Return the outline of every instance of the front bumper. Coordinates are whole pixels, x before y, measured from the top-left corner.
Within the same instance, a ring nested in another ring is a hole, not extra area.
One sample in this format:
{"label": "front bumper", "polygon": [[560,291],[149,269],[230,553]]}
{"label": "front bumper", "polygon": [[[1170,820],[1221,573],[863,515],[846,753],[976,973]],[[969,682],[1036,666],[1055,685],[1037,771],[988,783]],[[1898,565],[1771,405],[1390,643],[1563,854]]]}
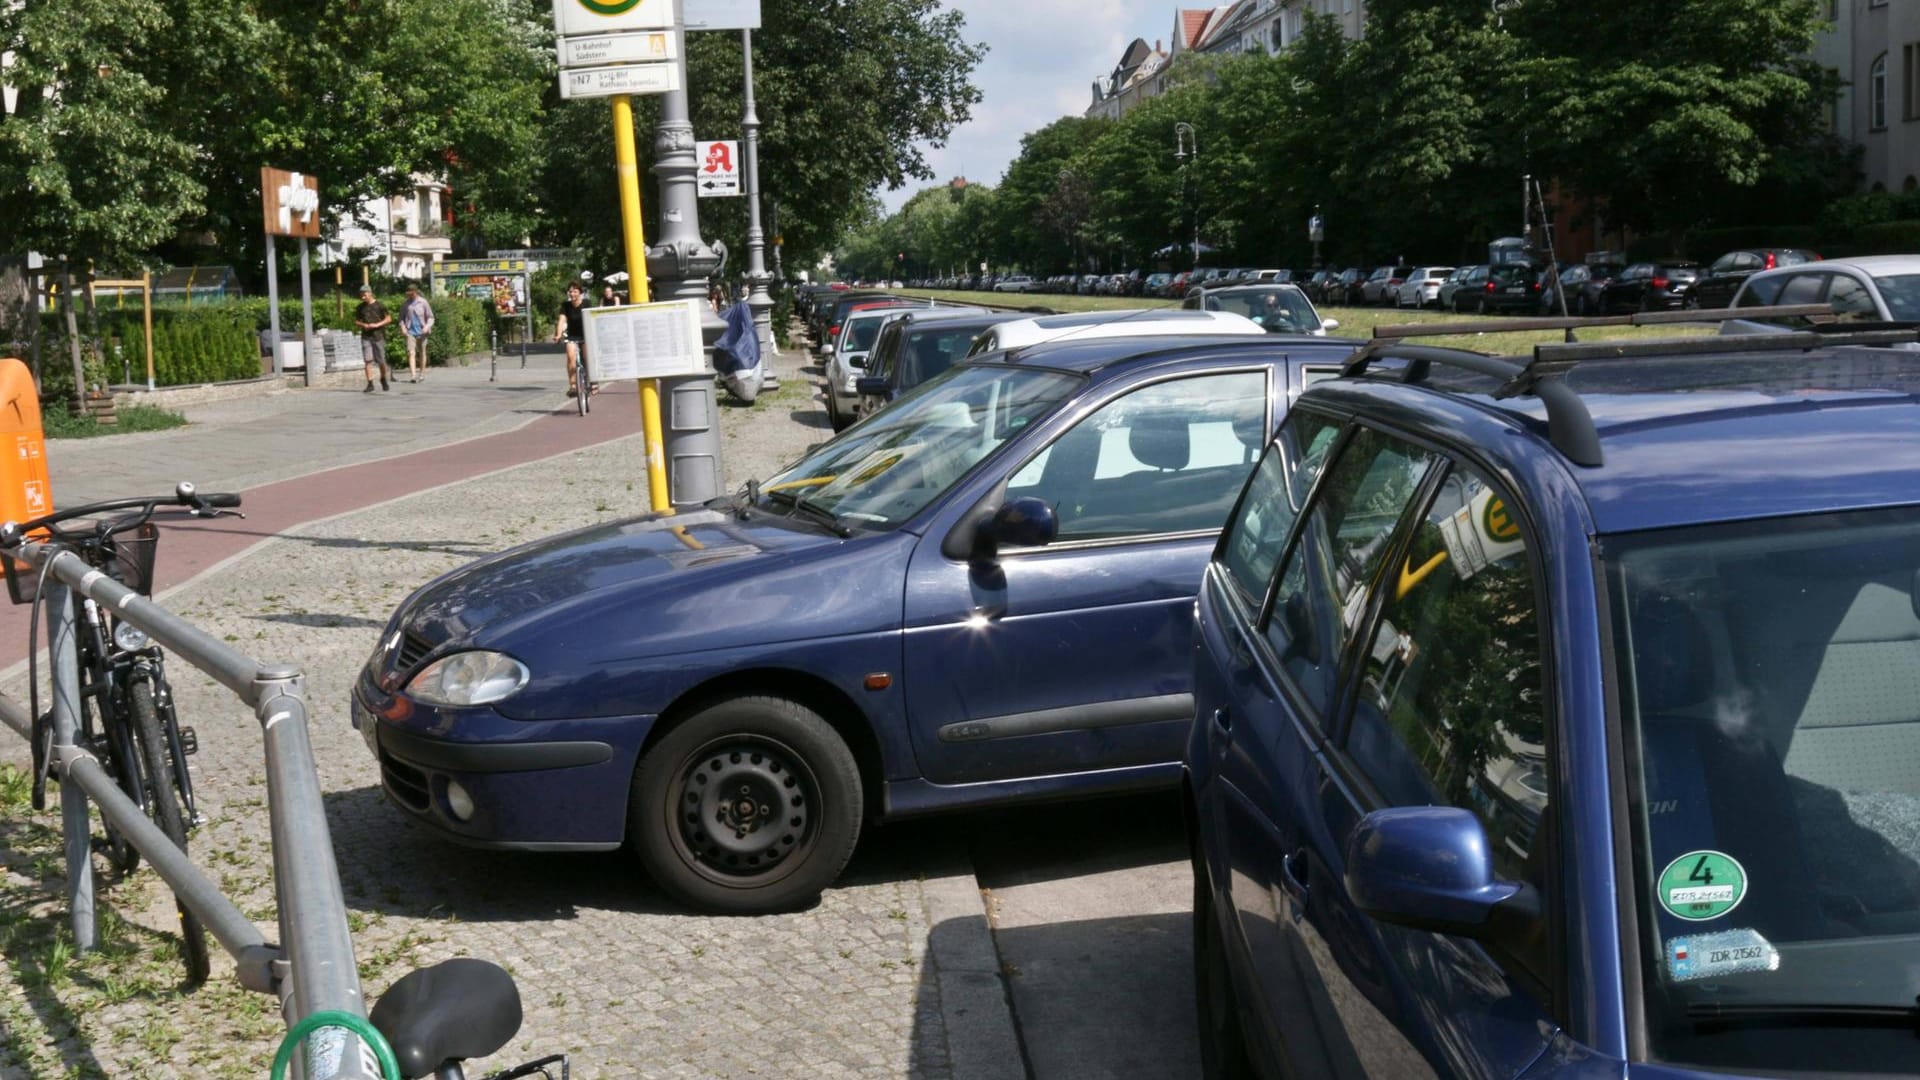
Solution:
{"label": "front bumper", "polygon": [[[406,814],[457,842],[476,847],[524,850],[604,850],[618,847],[624,839],[631,780],[640,749],[655,718],[649,715],[561,721],[513,721],[488,708],[444,709],[421,705],[402,696],[384,694],[363,679],[352,695],[351,718],[380,765],[383,790]],[[456,817],[447,797],[450,783],[466,790],[474,808],[466,820]]]}

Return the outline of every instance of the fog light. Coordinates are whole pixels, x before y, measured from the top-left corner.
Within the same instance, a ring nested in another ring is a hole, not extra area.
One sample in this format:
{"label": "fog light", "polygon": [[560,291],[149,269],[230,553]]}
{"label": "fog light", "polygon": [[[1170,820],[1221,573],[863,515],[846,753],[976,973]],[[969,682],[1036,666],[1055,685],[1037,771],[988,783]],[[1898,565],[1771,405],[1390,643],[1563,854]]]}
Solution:
{"label": "fog light", "polygon": [[475,808],[471,795],[456,781],[448,780],[445,795],[449,810],[456,820],[464,822],[472,817]]}

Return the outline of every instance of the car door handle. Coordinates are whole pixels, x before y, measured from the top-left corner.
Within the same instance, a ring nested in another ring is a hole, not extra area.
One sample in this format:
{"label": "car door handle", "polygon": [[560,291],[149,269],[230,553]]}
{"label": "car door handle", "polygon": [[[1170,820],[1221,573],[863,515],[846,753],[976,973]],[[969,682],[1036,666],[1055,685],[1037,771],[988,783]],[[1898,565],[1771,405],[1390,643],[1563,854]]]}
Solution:
{"label": "car door handle", "polygon": [[1302,877],[1307,852],[1300,850],[1282,857],[1280,864],[1279,884],[1283,892],[1296,902],[1302,902],[1309,888]]}
{"label": "car door handle", "polygon": [[1232,719],[1230,711],[1225,705],[1215,709],[1211,715],[1212,726],[1223,735],[1230,737],[1232,732]]}

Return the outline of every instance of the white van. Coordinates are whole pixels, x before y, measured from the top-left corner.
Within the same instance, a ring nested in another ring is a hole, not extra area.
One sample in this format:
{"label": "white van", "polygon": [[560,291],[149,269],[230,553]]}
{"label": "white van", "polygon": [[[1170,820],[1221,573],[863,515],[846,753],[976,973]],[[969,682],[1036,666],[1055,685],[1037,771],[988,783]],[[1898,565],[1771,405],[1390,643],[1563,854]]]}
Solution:
{"label": "white van", "polygon": [[1226,312],[1147,308],[1051,315],[1010,321],[990,327],[975,340],[967,355],[972,356],[994,351],[1017,348],[1068,337],[1078,340],[1132,336],[1263,335],[1263,327],[1244,316]]}

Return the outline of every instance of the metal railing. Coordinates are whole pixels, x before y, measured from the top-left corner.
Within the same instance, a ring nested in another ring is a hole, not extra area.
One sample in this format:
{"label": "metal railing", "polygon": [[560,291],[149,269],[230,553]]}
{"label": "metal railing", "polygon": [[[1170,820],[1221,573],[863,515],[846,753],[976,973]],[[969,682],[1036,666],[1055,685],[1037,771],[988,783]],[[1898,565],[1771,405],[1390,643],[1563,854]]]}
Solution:
{"label": "metal railing", "polygon": [[[27,541],[14,555],[47,573],[42,601],[47,605],[52,686],[53,772],[59,777],[74,943],[84,950],[96,944],[88,798],[98,804],[105,819],[140,852],[236,962],[238,982],[247,989],[278,995],[288,1029],[317,1013],[335,1011],[366,1017],[339,878],[308,732],[308,714],[300,672],[291,666],[263,664],[231,648],[164,607],[140,595],[58,546]],[[81,690],[72,589],[91,599],[223,685],[254,710],[263,732],[280,945],[272,944],[114,781],[86,748],[75,744]],[[307,1037],[293,1063],[303,1080],[375,1080],[382,1074],[358,1034],[346,1027],[320,1027]],[[18,702],[0,694],[0,720],[30,740],[33,720]]]}

